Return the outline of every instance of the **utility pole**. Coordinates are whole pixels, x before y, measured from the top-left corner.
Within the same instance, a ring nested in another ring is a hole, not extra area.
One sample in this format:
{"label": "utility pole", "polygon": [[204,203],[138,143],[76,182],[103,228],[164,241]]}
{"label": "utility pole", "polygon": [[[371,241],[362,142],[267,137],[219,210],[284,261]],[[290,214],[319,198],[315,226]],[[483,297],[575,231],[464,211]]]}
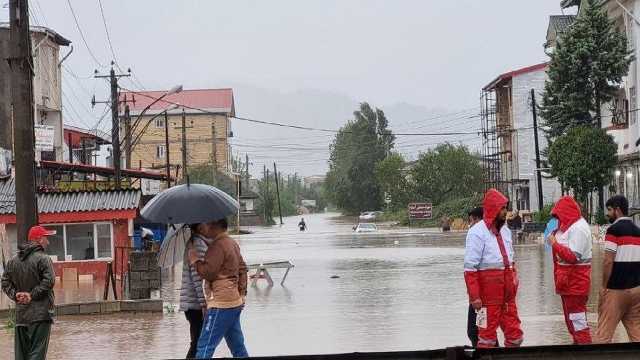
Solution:
{"label": "utility pole", "polygon": [[280,222],[280,225],[283,225],[283,221],[281,207],[280,195],[279,188],[278,172],[277,171],[276,163],[274,161],[274,175],[276,187],[277,196],[278,200],[278,206]]}
{"label": "utility pole", "polygon": [[10,82],[14,124],[13,130],[14,146],[16,218],[18,243],[26,243],[29,228],[38,223],[37,200],[35,174],[35,148],[33,90],[33,63],[31,45],[28,4],[28,0],[10,0],[10,41],[9,52]]}
{"label": "utility pole", "polygon": [[245,179],[245,189],[250,190],[250,184],[249,165],[249,158],[248,154],[245,154],[246,163],[245,164],[246,168]]}
{"label": "utility pole", "polygon": [[266,207],[268,194],[267,191],[267,187],[268,181],[267,174],[266,165],[267,164],[263,165],[263,182],[264,182],[262,191],[263,193],[263,200],[264,224],[267,225],[267,205]]}
{"label": "utility pole", "polygon": [[536,171],[538,199],[538,207],[539,211],[542,211],[544,206],[543,201],[542,178],[542,173],[540,155],[538,134],[537,113],[537,108],[535,90],[531,88],[532,110],[533,117],[534,135],[535,152],[536,160]]}
{"label": "utility pole", "polygon": [[165,146],[165,153],[167,185],[167,189],[171,187],[171,178],[170,157],[170,151],[169,146],[170,148],[169,139],[168,116],[167,112],[166,110],[164,114]]}
{"label": "utility pole", "polygon": [[108,78],[110,82],[110,91],[111,97],[110,101],[97,102],[94,97],[92,100],[92,106],[98,103],[107,103],[111,105],[112,121],[112,130],[111,134],[112,140],[112,158],[115,175],[115,187],[118,191],[121,187],[121,152],[119,128],[119,118],[118,114],[119,110],[118,85],[118,79],[121,77],[129,77],[131,71],[129,68],[127,74],[116,74],[113,67],[115,64],[112,60],[111,64],[112,66],[108,76],[104,75],[97,75],[98,71],[96,69],[94,78]]}
{"label": "utility pole", "polygon": [[217,153],[216,144],[215,123],[215,118],[212,122],[211,127],[211,138],[212,138],[211,142],[212,150],[211,148],[212,158],[212,168],[213,168],[212,172],[214,185],[216,185],[217,163]]}
{"label": "utility pole", "polygon": [[183,107],[182,116],[182,157],[183,179],[187,179],[186,178],[188,172],[187,161],[187,149],[186,128],[186,117],[185,110]]}
{"label": "utility pole", "polygon": [[[125,168],[130,170],[131,166],[131,157],[132,159],[131,153],[132,149],[131,142],[131,124],[130,107],[126,103],[124,113],[125,121],[125,151],[126,149]],[[124,101],[126,102],[126,97]]]}

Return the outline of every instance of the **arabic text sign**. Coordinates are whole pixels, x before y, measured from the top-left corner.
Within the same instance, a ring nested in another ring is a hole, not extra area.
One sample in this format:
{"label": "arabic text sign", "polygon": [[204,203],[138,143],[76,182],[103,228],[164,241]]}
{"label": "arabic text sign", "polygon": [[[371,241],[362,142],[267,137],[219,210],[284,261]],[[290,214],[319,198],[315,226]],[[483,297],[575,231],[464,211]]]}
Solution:
{"label": "arabic text sign", "polygon": [[410,203],[408,206],[409,217],[412,219],[432,219],[432,203]]}

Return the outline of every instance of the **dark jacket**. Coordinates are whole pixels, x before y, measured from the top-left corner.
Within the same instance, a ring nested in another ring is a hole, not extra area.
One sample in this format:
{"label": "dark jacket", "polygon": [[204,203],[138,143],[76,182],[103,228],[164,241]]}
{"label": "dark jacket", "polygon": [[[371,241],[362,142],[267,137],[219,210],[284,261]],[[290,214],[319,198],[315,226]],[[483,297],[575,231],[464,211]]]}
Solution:
{"label": "dark jacket", "polygon": [[20,245],[18,255],[11,259],[8,263],[1,281],[3,291],[11,300],[16,301],[16,292],[30,292],[32,300],[30,304],[25,305],[16,303],[16,325],[23,326],[42,321],[51,321],[54,308],[54,291],[55,275],[51,260],[41,245],[29,241],[29,243]]}

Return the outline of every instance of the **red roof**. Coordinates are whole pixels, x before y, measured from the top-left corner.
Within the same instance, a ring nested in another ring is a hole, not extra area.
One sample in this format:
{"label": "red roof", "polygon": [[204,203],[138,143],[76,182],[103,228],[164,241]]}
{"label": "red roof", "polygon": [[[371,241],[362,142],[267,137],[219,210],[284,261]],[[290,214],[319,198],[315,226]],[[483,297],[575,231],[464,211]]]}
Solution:
{"label": "red roof", "polygon": [[73,149],[78,149],[82,147],[82,140],[95,140],[98,145],[111,144],[108,140],[93,133],[89,130],[73,127],[65,124],[64,129],[64,141],[68,146],[70,142]]}
{"label": "red roof", "polygon": [[485,91],[493,90],[496,86],[504,81],[510,80],[514,77],[531,72],[538,71],[546,69],[549,63],[545,61],[545,63],[538,64],[531,66],[526,67],[505,73],[500,75],[482,89]]}
{"label": "red roof", "polygon": [[[234,105],[233,90],[229,88],[223,89],[207,89],[185,90],[165,97],[151,106],[147,113],[156,113],[165,109],[174,104],[184,105],[187,107],[216,112],[234,114]],[[121,100],[127,99],[129,101],[135,98],[135,103],[128,102],[132,114],[138,114],[155,101],[166,93],[166,91],[151,91],[121,92]]]}
{"label": "red roof", "polygon": [[[40,163],[40,168],[47,169],[52,169],[62,171],[69,171],[101,175],[102,176],[115,176],[115,169],[113,168],[82,164],[41,160]],[[166,180],[166,174],[158,172],[130,169],[122,169],[121,172],[122,176],[143,179]]]}

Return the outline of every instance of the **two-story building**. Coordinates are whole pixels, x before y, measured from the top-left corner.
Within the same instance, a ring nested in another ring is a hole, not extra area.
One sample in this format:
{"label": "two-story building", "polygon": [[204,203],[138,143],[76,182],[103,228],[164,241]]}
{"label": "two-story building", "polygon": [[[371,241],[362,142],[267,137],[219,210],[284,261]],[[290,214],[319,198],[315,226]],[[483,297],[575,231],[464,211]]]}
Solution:
{"label": "two-story building", "polygon": [[[182,154],[183,132],[186,143],[185,153],[187,166],[206,164],[214,164],[219,171],[231,172],[231,152],[229,137],[233,136],[230,118],[235,117],[235,107],[232,89],[200,89],[196,90],[184,90],[178,93],[165,96],[166,91],[126,92],[121,94],[122,100],[126,98],[130,108],[131,126],[131,168],[165,169],[168,160],[173,176],[183,177]],[[121,141],[123,148],[123,159],[122,164],[126,164],[127,148],[126,143],[127,127],[121,112]],[[168,135],[169,149],[166,145]]]}
{"label": "two-story building", "polygon": [[[37,151],[36,159],[58,161],[62,160],[64,149],[63,133],[61,75],[61,61],[60,47],[70,45],[70,41],[49,28],[38,26],[31,26],[31,39],[34,64],[34,78],[33,82],[34,102],[34,125],[47,127],[40,127],[45,132],[53,130],[53,151]],[[8,63],[3,58],[0,62],[0,148],[12,151],[13,145],[11,107],[11,91],[9,81],[10,76]],[[0,54],[8,54],[10,32],[8,23],[0,23]]]}

